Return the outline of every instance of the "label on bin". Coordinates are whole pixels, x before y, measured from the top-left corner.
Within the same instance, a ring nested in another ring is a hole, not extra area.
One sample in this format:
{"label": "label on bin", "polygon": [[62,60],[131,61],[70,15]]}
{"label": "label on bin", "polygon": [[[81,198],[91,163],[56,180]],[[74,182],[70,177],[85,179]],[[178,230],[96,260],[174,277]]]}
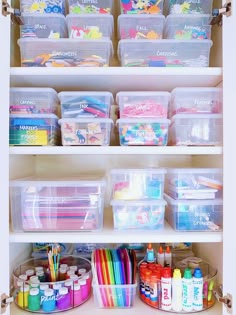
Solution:
{"label": "label on bin", "polygon": [[10,131],[10,140],[11,138],[13,143],[14,141],[14,145],[25,145],[23,144],[32,145],[48,145],[48,137],[47,130],[20,130],[16,133],[11,133]]}

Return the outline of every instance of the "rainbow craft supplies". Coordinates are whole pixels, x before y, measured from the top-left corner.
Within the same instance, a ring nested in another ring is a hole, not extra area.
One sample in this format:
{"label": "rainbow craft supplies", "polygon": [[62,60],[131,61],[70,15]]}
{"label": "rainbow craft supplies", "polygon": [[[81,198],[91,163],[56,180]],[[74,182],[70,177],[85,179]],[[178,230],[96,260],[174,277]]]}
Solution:
{"label": "rainbow craft supplies", "polygon": [[199,258],[194,257],[190,257],[178,263],[172,268],[163,266],[155,261],[147,260],[141,261],[139,265],[139,295],[141,300],[145,303],[160,310],[182,313],[191,312],[197,312],[205,310],[214,305],[216,299],[212,293],[213,289],[216,285],[217,279],[217,270],[207,263]]}
{"label": "rainbow craft supplies", "polygon": [[68,0],[69,9],[69,13],[78,14],[100,14],[104,15],[105,14],[110,14],[112,13],[113,5],[113,0]]}
{"label": "rainbow craft supplies", "polygon": [[197,14],[195,15],[204,14],[212,14],[212,8],[213,0],[200,0],[196,1],[188,0],[169,0],[168,3],[167,14]]}
{"label": "rainbow craft supplies", "polygon": [[93,289],[95,304],[100,308],[129,308],[133,306],[136,293],[136,289],[137,285],[136,280],[136,255],[134,250],[125,248],[119,248],[117,249],[96,249],[92,254]]}
{"label": "rainbow craft supplies", "polygon": [[152,15],[158,14],[162,14],[163,9],[163,5],[164,1],[162,0],[137,0],[139,1],[131,0],[120,0],[121,13],[126,14],[154,14]]}
{"label": "rainbow craft supplies", "polygon": [[104,199],[105,193],[105,180],[101,179],[92,179],[88,177],[66,178],[62,179],[58,178],[48,180],[48,179],[36,177],[30,177],[11,181],[10,188],[12,219],[12,226],[14,231],[85,231],[102,230],[103,224]]}
{"label": "rainbow craft supplies", "polygon": [[39,0],[20,0],[20,11],[24,13],[34,13],[41,14],[45,13],[49,14],[49,13],[53,14],[58,13],[65,15],[65,0],[47,0],[43,1]]}
{"label": "rainbow craft supplies", "polygon": [[60,246],[54,244],[48,247],[48,257],[46,256],[36,259],[31,259],[24,262],[18,266],[13,270],[14,292],[14,301],[19,308],[32,312],[43,313],[47,313],[63,311],[75,308],[87,301],[90,296],[92,279],[91,264],[89,260],[78,256],[64,256],[60,254]]}

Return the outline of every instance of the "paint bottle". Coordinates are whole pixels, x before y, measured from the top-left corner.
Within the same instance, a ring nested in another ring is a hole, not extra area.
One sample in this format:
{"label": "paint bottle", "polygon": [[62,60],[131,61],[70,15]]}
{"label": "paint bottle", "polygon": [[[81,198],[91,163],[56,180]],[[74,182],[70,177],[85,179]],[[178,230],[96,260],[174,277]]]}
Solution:
{"label": "paint bottle", "polygon": [[81,268],[79,269],[78,270],[78,275],[81,276],[86,273],[86,269],[85,268]]}
{"label": "paint bottle", "polygon": [[162,246],[160,246],[157,254],[157,260],[158,264],[159,264],[164,267],[164,254]]}
{"label": "paint bottle", "polygon": [[171,268],[167,267],[162,268],[161,285],[162,291],[161,296],[162,294],[161,303],[161,307],[162,309],[167,311],[171,310],[172,305],[171,302]]}
{"label": "paint bottle", "polygon": [[28,300],[29,292],[30,288],[28,284],[27,286],[26,284],[22,286],[21,285],[17,298],[17,302],[19,307],[24,308],[28,308]]}
{"label": "paint bottle", "polygon": [[42,298],[40,298],[44,296],[44,294],[45,290],[48,289],[49,289],[49,284],[40,284],[39,290],[40,300],[40,304],[42,304]]}
{"label": "paint bottle", "polygon": [[27,274],[27,279],[29,280],[31,276],[33,276],[35,273],[33,269],[29,269],[25,271],[26,276]]}
{"label": "paint bottle", "polygon": [[35,273],[38,274],[36,273],[40,271],[44,272],[44,268],[41,266],[36,266],[35,269]]}
{"label": "paint bottle", "polygon": [[169,246],[168,245],[164,254],[165,267],[172,267],[172,254]]}
{"label": "paint bottle", "polygon": [[26,281],[28,278],[26,274],[21,274],[19,277],[20,280]]}
{"label": "paint bottle", "polygon": [[201,311],[203,308],[203,279],[202,272],[200,268],[196,268],[194,269],[193,280],[193,310],[197,311]]}
{"label": "paint bottle", "polygon": [[66,278],[67,268],[61,267],[59,269],[59,281],[63,281],[67,279]]}
{"label": "paint bottle", "polygon": [[70,279],[74,282],[72,283],[77,283],[79,279],[79,276],[75,274],[74,274],[70,276]]}
{"label": "paint bottle", "polygon": [[40,282],[45,282],[46,281],[46,277],[44,271],[40,270],[38,271],[36,271],[36,277],[37,275]]}
{"label": "paint bottle", "polygon": [[68,270],[69,269],[68,264],[60,264],[60,268]]}
{"label": "paint bottle", "polygon": [[181,273],[180,269],[174,269],[172,281],[172,310],[179,312],[182,310],[182,282]]}
{"label": "paint bottle", "polygon": [[40,298],[39,289],[37,288],[32,288],[31,290],[30,288],[28,299],[28,309],[31,311],[36,311],[40,310]]}
{"label": "paint bottle", "polygon": [[57,308],[60,310],[65,310],[69,308],[70,308],[71,305],[70,294],[68,290],[69,289],[65,287],[61,287],[59,290],[59,292],[57,300]]}
{"label": "paint bottle", "polygon": [[67,279],[64,283],[64,287],[67,287],[68,291],[70,291],[72,286],[73,286],[73,281],[71,279]]}
{"label": "paint bottle", "polygon": [[81,294],[80,285],[79,283],[75,283],[74,286],[73,285],[70,292],[71,302],[71,306],[74,307],[80,305],[82,303],[82,299]]}
{"label": "paint bottle", "polygon": [[73,270],[68,270],[66,274],[66,279],[70,279],[70,276],[75,274],[75,271]]}
{"label": "paint bottle", "polygon": [[71,265],[73,266],[69,266],[69,270],[73,270],[75,274],[77,272],[78,268],[76,265]]}
{"label": "paint bottle", "polygon": [[149,263],[154,263],[156,261],[155,256],[154,249],[152,248],[152,244],[150,243],[149,242],[146,252],[145,260]]}
{"label": "paint bottle", "polygon": [[89,272],[87,273],[85,273],[82,278],[85,279],[88,287],[89,292],[91,288],[91,281],[92,283],[91,274]]}
{"label": "paint bottle", "polygon": [[81,297],[83,301],[87,299],[89,295],[89,292],[87,284],[85,278],[84,280],[83,278],[79,280],[80,287],[81,291]]}
{"label": "paint bottle", "polygon": [[56,308],[56,302],[53,289],[49,288],[44,291],[44,296],[41,297],[42,306],[42,310],[45,312],[51,312],[55,310]]}
{"label": "paint bottle", "polygon": [[54,283],[52,288],[53,288],[54,294],[56,297],[59,293],[59,291],[62,286],[62,284],[60,283]]}
{"label": "paint bottle", "polygon": [[191,269],[187,268],[184,271],[184,275],[182,281],[183,286],[182,303],[182,307],[184,311],[188,312],[192,311],[193,307],[192,306],[192,291],[193,281],[192,276]]}
{"label": "paint bottle", "polygon": [[35,280],[32,281],[34,282],[30,283],[30,288],[39,288],[40,284],[40,283],[39,279],[35,279]]}

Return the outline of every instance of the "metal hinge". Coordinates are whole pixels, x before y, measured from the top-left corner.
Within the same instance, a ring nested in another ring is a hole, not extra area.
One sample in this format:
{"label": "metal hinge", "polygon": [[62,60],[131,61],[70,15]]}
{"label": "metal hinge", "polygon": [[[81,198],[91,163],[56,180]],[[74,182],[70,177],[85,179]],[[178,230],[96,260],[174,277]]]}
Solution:
{"label": "metal hinge", "polygon": [[11,297],[7,296],[5,293],[1,295],[1,310],[0,314],[1,314],[5,313],[6,309],[9,304],[9,303],[13,302],[13,297]]}
{"label": "metal hinge", "polygon": [[21,18],[21,11],[19,9],[13,8],[8,4],[7,0],[2,0],[2,14],[3,16],[7,16],[9,15],[11,16],[11,20],[14,24],[23,25],[23,22]]}
{"label": "metal hinge", "polygon": [[227,294],[223,296],[223,293],[222,286],[221,284],[218,288],[213,290],[214,295],[218,301],[224,304],[227,309],[228,313],[232,314],[232,295],[228,293]]}
{"label": "metal hinge", "polygon": [[229,17],[232,13],[231,1],[227,0],[225,4],[222,8],[218,9],[219,8],[213,8],[212,13],[212,17],[213,17],[211,21],[211,25],[219,24],[217,25],[221,26],[222,25],[223,15]]}

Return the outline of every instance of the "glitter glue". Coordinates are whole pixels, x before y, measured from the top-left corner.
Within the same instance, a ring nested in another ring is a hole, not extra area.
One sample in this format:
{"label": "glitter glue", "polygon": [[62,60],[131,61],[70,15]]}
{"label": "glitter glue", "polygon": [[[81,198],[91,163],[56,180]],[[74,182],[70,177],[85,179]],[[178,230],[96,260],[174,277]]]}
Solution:
{"label": "glitter glue", "polygon": [[188,312],[192,311],[192,287],[193,281],[192,276],[191,269],[187,268],[184,271],[184,275],[182,281],[183,286],[182,305],[184,311]]}
{"label": "glitter glue", "polygon": [[43,311],[46,312],[51,312],[55,310],[56,308],[56,302],[54,293],[53,289],[49,288],[44,291],[44,296],[41,297],[42,307]]}
{"label": "glitter glue", "polygon": [[196,268],[194,269],[193,280],[193,310],[196,311],[201,311],[203,308],[203,279],[202,272],[200,268]]}
{"label": "glitter glue", "polygon": [[180,269],[174,269],[172,281],[172,309],[177,312],[180,312],[182,309],[182,281]]}
{"label": "glitter glue", "polygon": [[29,288],[30,290],[29,285],[25,285],[20,287],[20,290],[18,294],[17,299],[18,306],[22,308],[27,308],[28,306],[28,302],[29,290]]}
{"label": "glitter glue", "polygon": [[71,304],[70,298],[70,294],[67,287],[63,287],[59,289],[58,297],[57,298],[57,308],[60,310],[65,310],[69,308],[70,308]]}
{"label": "glitter glue", "polygon": [[161,303],[161,307],[162,309],[167,311],[171,310],[171,272],[171,268],[167,267],[164,267],[162,270],[161,283],[162,287],[162,291],[161,295],[162,295]]}
{"label": "glitter glue", "polygon": [[75,283],[74,286],[71,287],[70,295],[71,299],[71,306],[74,307],[80,305],[82,303],[82,299],[81,294],[80,285],[79,283]]}
{"label": "glitter glue", "polygon": [[31,311],[38,311],[40,308],[40,298],[39,289],[37,288],[31,288],[29,292],[28,301],[28,309]]}

